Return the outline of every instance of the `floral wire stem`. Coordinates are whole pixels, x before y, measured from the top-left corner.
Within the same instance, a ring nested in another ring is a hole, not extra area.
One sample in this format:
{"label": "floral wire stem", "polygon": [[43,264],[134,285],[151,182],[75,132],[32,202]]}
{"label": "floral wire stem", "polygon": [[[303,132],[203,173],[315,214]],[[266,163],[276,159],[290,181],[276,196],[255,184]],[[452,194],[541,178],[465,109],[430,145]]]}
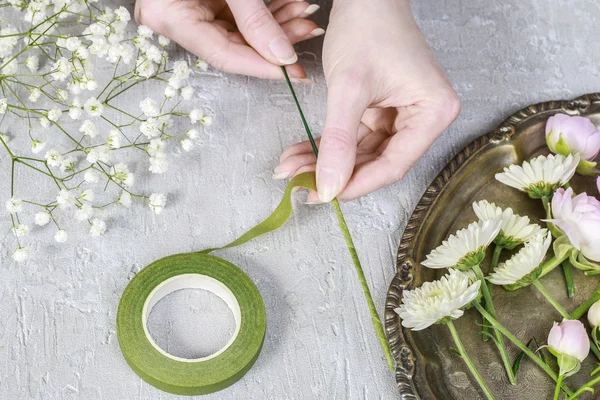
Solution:
{"label": "floral wire stem", "polygon": [[493,400],[494,396],[479,373],[477,369],[469,357],[466,351],[458,333],[452,321],[449,318],[446,324],[450,331],[456,346],[461,357],[478,383],[480,387],[484,393],[487,399]]}
{"label": "floral wire stem", "polygon": [[[471,304],[479,311],[482,316],[486,317],[487,321],[496,329],[501,332],[504,336],[522,351],[544,371],[551,378],[556,382],[558,380],[558,376],[547,364],[501,324],[484,309],[477,301],[473,301]],[[573,392],[563,383],[562,386],[562,390],[568,395],[572,395]]]}
{"label": "floral wire stem", "polygon": [[534,280],[533,284],[536,288],[561,315],[562,317],[566,319],[570,319],[570,314],[556,301],[541,283],[539,280]]}
{"label": "floral wire stem", "polygon": [[[504,248],[500,244],[496,244],[494,248],[492,260],[490,266],[489,273],[492,273],[498,265],[500,256]],[[483,318],[482,327],[484,333],[482,336],[483,340],[486,341],[489,339],[489,325],[486,323],[485,318]],[[491,282],[483,282],[487,284],[488,290],[491,294],[491,292],[493,285]]]}
{"label": "floral wire stem", "polygon": [[[509,358],[502,334],[496,329],[494,329],[495,341],[496,346],[498,349],[511,385],[516,385],[516,379],[513,371],[511,362]],[[495,318],[495,309],[493,303],[492,296],[480,267],[477,265],[472,269],[477,277],[481,282],[481,288],[485,302],[485,307],[489,314]],[[484,321],[484,326],[488,324]]]}
{"label": "floral wire stem", "polygon": [[[390,370],[394,372],[394,362],[387,340],[380,317],[379,316],[371,294],[352,238],[346,223],[338,200],[335,197],[332,202],[339,224],[341,230],[352,258],[364,295],[366,299],[371,316],[371,318],[376,334],[384,353]],[[297,108],[304,127],[309,139],[316,157],[318,157],[318,149],[306,120],[284,65],[281,68]]]}

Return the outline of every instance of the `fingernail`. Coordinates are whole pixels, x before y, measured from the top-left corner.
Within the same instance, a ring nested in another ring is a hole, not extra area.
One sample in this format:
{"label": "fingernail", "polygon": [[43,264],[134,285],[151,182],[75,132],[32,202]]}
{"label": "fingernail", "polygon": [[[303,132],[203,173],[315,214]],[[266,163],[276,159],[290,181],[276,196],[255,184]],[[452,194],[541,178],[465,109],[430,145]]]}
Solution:
{"label": "fingernail", "polygon": [[310,78],[290,78],[291,82],[296,83],[306,84],[313,83],[313,80]]}
{"label": "fingernail", "polygon": [[340,181],[340,176],[338,172],[332,169],[326,168],[319,168],[317,175],[317,182],[318,196],[320,201],[325,202],[329,202],[334,199],[337,195],[339,191]]}
{"label": "fingernail", "polygon": [[323,204],[322,202],[318,201],[307,201],[303,204],[308,205],[316,205]]}
{"label": "fingernail", "polygon": [[270,42],[269,46],[271,51],[277,60],[283,64],[287,65],[295,63],[299,59],[293,47],[287,38],[282,36],[274,39]]}
{"label": "fingernail", "polygon": [[300,18],[305,18],[313,14],[320,9],[320,6],[315,4],[310,4],[300,16]]}
{"label": "fingernail", "polygon": [[317,28],[315,29],[309,33],[309,36],[313,38],[316,37],[323,35],[325,32],[326,31],[322,28]]}
{"label": "fingernail", "polygon": [[279,180],[285,179],[289,176],[289,172],[281,172],[279,171],[279,167],[276,167],[273,172],[272,179]]}

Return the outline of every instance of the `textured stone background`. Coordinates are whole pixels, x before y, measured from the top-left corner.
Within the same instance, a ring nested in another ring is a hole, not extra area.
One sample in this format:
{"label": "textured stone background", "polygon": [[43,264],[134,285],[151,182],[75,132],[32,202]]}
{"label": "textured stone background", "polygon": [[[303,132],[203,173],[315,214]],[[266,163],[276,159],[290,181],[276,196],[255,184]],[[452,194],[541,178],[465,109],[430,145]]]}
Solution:
{"label": "textured stone background", "polygon": [[[109,219],[109,232],[98,241],[73,232],[67,245],[54,245],[49,231],[34,232],[31,261],[20,267],[9,259],[14,246],[8,215],[0,212],[0,399],[177,399],[142,382],[127,366],[119,350],[115,334],[115,315],[119,297],[131,277],[141,268],[159,257],[226,243],[268,215],[279,200],[285,183],[271,181],[271,173],[283,148],[305,138],[293,103],[284,84],[212,72],[196,75],[194,84],[215,112],[215,123],[204,147],[174,161],[167,175],[148,178],[146,188],[168,192],[169,207],[158,217],[140,204]],[[494,127],[510,113],[534,102],[572,97],[599,90],[600,25],[597,18],[600,8],[595,0],[519,1],[439,0],[413,2],[416,18],[462,99],[463,114],[402,182],[343,206],[379,310],[383,309],[388,284],[394,273],[394,256],[404,224],[424,189],[445,163],[470,140]],[[353,267],[330,206],[308,207],[299,202],[291,221],[279,231],[219,254],[241,267],[254,280],[263,295],[268,315],[268,331],[262,355],[246,377],[231,387],[206,399],[389,399],[399,396],[375,336]],[[159,342],[176,354],[193,355],[208,353],[224,343],[233,326],[223,303],[204,293],[186,290],[160,303],[151,317],[151,327]],[[322,38],[298,46],[302,59],[315,83],[298,87],[298,94],[312,128],[318,133],[324,123],[326,90],[319,61]],[[8,197],[6,154],[0,153],[1,174],[0,198]],[[321,1],[322,9],[314,18],[325,27],[330,2]],[[206,330],[211,320],[215,327]]]}

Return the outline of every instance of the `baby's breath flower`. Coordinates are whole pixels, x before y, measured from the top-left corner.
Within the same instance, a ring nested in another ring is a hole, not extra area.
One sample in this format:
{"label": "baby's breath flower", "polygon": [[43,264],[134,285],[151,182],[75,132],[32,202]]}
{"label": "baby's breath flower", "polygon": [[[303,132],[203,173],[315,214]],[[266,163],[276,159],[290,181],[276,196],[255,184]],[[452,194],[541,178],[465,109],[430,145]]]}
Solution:
{"label": "baby's breath flower", "polygon": [[161,214],[161,213],[164,208],[166,204],[166,196],[162,194],[154,193],[152,193],[149,198],[149,202],[148,204],[151,209],[157,214]]}
{"label": "baby's breath flower", "polygon": [[132,186],[134,182],[134,174],[130,172],[127,165],[123,163],[119,163],[111,167],[109,174],[110,174],[112,180],[118,183],[121,183],[127,186]]}
{"label": "baby's breath flower", "polygon": [[112,149],[119,149],[121,146],[121,137],[118,131],[113,129],[113,130],[109,131],[108,139],[106,144]]}
{"label": "baby's breath flower", "polygon": [[89,51],[86,47],[82,46],[80,46],[73,54],[75,57],[81,60],[86,60],[89,56]]}
{"label": "baby's breath flower", "polygon": [[111,153],[110,148],[106,145],[100,145],[90,149],[86,157],[86,161],[93,164],[99,161],[106,163],[110,161]]}
{"label": "baby's breath flower", "polygon": [[52,167],[58,167],[61,165],[63,157],[62,156],[57,150],[51,150],[47,152],[46,151],[45,157],[47,164]]}
{"label": "baby's breath flower", "polygon": [[46,128],[50,127],[51,123],[51,122],[48,118],[43,116],[38,119],[39,122],[42,127]]}
{"label": "baby's breath flower", "polygon": [[402,320],[402,325],[415,331],[422,330],[434,324],[456,319],[464,314],[463,308],[477,298],[481,282],[477,280],[471,284],[467,274],[451,269],[447,275],[443,276],[440,280],[429,282],[424,282],[422,286],[413,290],[403,290],[402,304],[394,310]]}
{"label": "baby's breath flower", "polygon": [[189,129],[186,134],[190,139],[194,140],[198,139],[200,135],[198,130],[191,128],[193,129]]}
{"label": "baby's breath flower", "polygon": [[65,209],[71,208],[76,202],[76,198],[74,194],[72,192],[68,190],[62,189],[56,199],[56,201],[59,207]]}
{"label": "baby's breath flower", "polygon": [[122,6],[120,7],[114,11],[116,21],[128,22],[132,19],[131,18],[129,11],[124,7]]}
{"label": "baby's breath flower", "polygon": [[136,64],[136,68],[135,70],[138,75],[145,78],[149,78],[156,73],[156,65],[150,60],[146,58],[138,57]]}
{"label": "baby's breath flower", "polygon": [[63,243],[66,242],[68,238],[68,235],[65,230],[59,229],[54,236],[55,241],[59,243]]}
{"label": "baby's breath flower", "polygon": [[[85,102],[83,107],[89,116],[93,117],[97,117],[101,116],[104,110],[104,105],[98,100],[94,97],[91,97]],[[88,121],[84,121],[84,123],[86,122]]]}
{"label": "baby's breath flower", "polygon": [[31,149],[32,153],[37,154],[39,153],[45,148],[46,144],[47,143],[37,140],[32,140]]}
{"label": "baby's breath flower", "polygon": [[96,237],[100,236],[104,234],[106,230],[106,222],[100,219],[96,218],[92,220],[92,221],[90,229],[90,235],[94,237]]}
{"label": "baby's breath flower", "polygon": [[140,25],[138,28],[138,35],[143,38],[148,39],[152,38],[153,34],[153,33],[152,29],[145,25]]}
{"label": "baby's breath flower", "polygon": [[181,89],[181,95],[184,100],[190,100],[192,97],[194,93],[194,88],[190,86],[186,86]]}
{"label": "baby's breath flower", "polygon": [[505,262],[498,265],[492,273],[486,278],[492,283],[498,285],[515,285],[518,287],[523,287],[528,285],[539,278],[541,271],[540,266],[549,248],[552,241],[552,234],[548,231],[543,229],[530,239],[520,251]]}
{"label": "baby's breath flower", "polygon": [[151,138],[156,137],[160,135],[159,124],[156,118],[149,118],[145,121],[143,121],[140,125],[140,130],[146,137]]}
{"label": "baby's breath flower", "polygon": [[42,92],[41,91],[39,88],[32,88],[30,92],[29,97],[28,97],[31,102],[34,103],[38,101],[40,97]]}
{"label": "baby's breath flower", "polygon": [[39,57],[36,55],[31,55],[26,58],[24,65],[28,68],[30,72],[35,73],[39,68]]}
{"label": "baby's breath flower", "polygon": [[87,189],[83,191],[79,197],[80,200],[86,202],[91,202],[94,200],[95,196],[95,195],[92,189]]}
{"label": "baby's breath flower", "polygon": [[132,203],[132,199],[131,194],[125,191],[122,191],[117,201],[122,205],[126,207],[130,207]]}
{"label": "baby's breath flower", "polygon": [[164,93],[165,98],[170,99],[174,97],[176,95],[177,91],[176,89],[169,85],[165,88]]}
{"label": "baby's breath flower", "polygon": [[23,247],[19,247],[13,254],[12,256],[13,260],[17,262],[17,263],[21,263],[25,262],[28,258],[28,253],[27,248]]}
{"label": "baby's breath flower", "polygon": [[98,182],[100,177],[99,173],[92,169],[88,169],[84,174],[84,180],[88,183],[96,183]]}
{"label": "baby's breath flower", "polygon": [[6,210],[10,213],[18,213],[22,211],[23,209],[23,203],[22,199],[14,197],[11,198],[7,200],[6,200],[5,204]]}
{"label": "baby's breath flower", "polygon": [[145,116],[150,117],[154,117],[158,116],[160,112],[158,103],[154,100],[150,98],[145,98],[147,99],[142,100],[139,105],[142,112]]}
{"label": "baby's breath flower", "polygon": [[7,109],[7,99],[5,98],[0,98],[0,114],[5,114],[5,113]]}
{"label": "baby's breath flower", "polygon": [[146,57],[156,64],[160,64],[162,60],[163,56],[162,51],[157,47],[153,45],[149,45],[145,50]]}
{"label": "baby's breath flower", "polygon": [[165,36],[161,35],[158,36],[158,41],[161,47],[165,47],[169,45],[170,43],[170,39]]}
{"label": "baby's breath flower", "polygon": [[63,172],[70,171],[74,171],[75,164],[77,161],[76,157],[72,156],[66,156],[61,159],[60,165],[59,167],[62,173]]}
{"label": "baby's breath flower", "polygon": [[73,52],[77,50],[81,45],[81,42],[79,38],[75,37],[70,37],[64,40],[64,47],[66,47],[69,51]]}
{"label": "baby's breath flower", "polygon": [[18,224],[12,227],[13,232],[16,237],[20,238],[28,236],[29,232],[29,228],[27,225],[23,224]]}
{"label": "baby's breath flower", "polygon": [[47,212],[43,211],[35,214],[34,219],[34,223],[39,226],[44,226],[48,224],[51,218],[51,215]]}
{"label": "baby's breath flower", "polygon": [[202,59],[198,58],[195,63],[194,66],[199,69],[205,72],[207,71],[209,66],[207,62]]}
{"label": "baby's breath flower", "polygon": [[191,71],[189,67],[187,62],[183,60],[179,60],[173,63],[173,76],[182,80],[183,80],[187,79],[190,75]]}
{"label": "baby's breath flower", "polygon": [[525,192],[532,198],[550,197],[558,188],[564,185],[571,179],[575,172],[580,160],[579,154],[565,156],[560,154],[554,155],[552,154],[548,156],[539,156],[529,161],[526,161],[520,166],[514,164],[504,168],[504,172],[495,175],[497,180],[509,186]]}
{"label": "baby's breath flower", "polygon": [[200,119],[200,123],[205,126],[211,126],[213,122],[213,117],[209,115],[205,115]]}
{"label": "baby's breath flower", "polygon": [[89,138],[94,138],[98,135],[98,131],[96,125],[90,120],[84,120],[82,124],[79,129],[79,132],[81,132],[85,135],[91,137]]}
{"label": "baby's breath flower", "polygon": [[497,236],[501,228],[501,222],[499,218],[489,220],[474,222],[464,229],[458,231],[430,253],[427,255],[426,260],[421,263],[428,268],[457,268],[460,270],[467,270],[480,264],[483,260],[485,256],[487,247]]}
{"label": "baby's breath flower", "polygon": [[87,221],[88,220],[93,216],[94,210],[91,205],[86,203],[82,205],[76,210],[75,215],[75,219],[81,222],[83,221]]}
{"label": "baby's breath flower", "polygon": [[149,171],[153,173],[158,174],[164,173],[167,171],[169,163],[164,153],[157,153],[154,157],[150,157],[149,162],[150,160],[150,164]]}
{"label": "baby's breath flower", "polygon": [[181,143],[182,149],[187,152],[191,151],[194,145],[193,141],[189,139],[185,139],[181,141]]}
{"label": "baby's breath flower", "polygon": [[163,153],[162,152],[164,148],[164,142],[163,140],[159,138],[154,138],[156,139],[152,139],[146,149],[147,153],[151,156],[155,156],[159,153]]}
{"label": "baby's breath flower", "polygon": [[189,116],[191,123],[194,124],[199,121],[204,117],[204,113],[203,110],[199,109],[194,109],[190,111]]}
{"label": "baby's breath flower", "polygon": [[51,75],[53,79],[60,81],[64,81],[70,74],[72,70],[71,64],[67,58],[62,57],[53,63],[52,67],[52,71]]}

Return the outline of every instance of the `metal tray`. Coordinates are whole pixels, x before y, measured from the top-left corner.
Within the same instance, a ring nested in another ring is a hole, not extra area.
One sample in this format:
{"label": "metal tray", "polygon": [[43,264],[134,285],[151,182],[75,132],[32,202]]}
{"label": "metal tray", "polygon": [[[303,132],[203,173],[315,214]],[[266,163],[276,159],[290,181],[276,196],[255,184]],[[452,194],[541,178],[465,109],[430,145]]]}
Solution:
{"label": "metal tray", "polygon": [[[600,93],[593,93],[572,100],[544,102],[530,106],[513,114],[496,129],[472,142],[449,163],[427,189],[413,212],[402,237],[397,256],[397,272],[390,285],[386,301],[385,326],[390,346],[397,363],[396,377],[401,399],[477,399],[482,397],[477,385],[460,358],[451,353],[452,340],[445,326],[437,325],[420,332],[413,332],[403,328],[394,310],[399,304],[403,290],[419,286],[425,281],[438,279],[446,271],[428,269],[420,265],[427,254],[449,235],[476,219],[470,203],[484,198],[502,207],[511,207],[520,215],[529,215],[536,223],[544,216],[540,200],[533,200],[523,193],[503,185],[494,179],[494,174],[513,163],[519,163],[539,154],[548,153],[544,132],[547,118],[557,113],[588,116],[596,125],[600,125]],[[479,334],[481,318],[475,310],[469,310],[455,323],[469,354],[497,399],[551,399],[555,384],[532,362],[524,358],[519,371],[517,386],[511,386],[508,382],[495,346],[489,341],[483,342]],[[498,319],[524,342],[533,337],[541,344],[545,343],[553,321],[563,319],[532,286],[512,292],[494,286],[493,293]],[[568,299],[561,268],[544,277],[543,282],[559,302],[570,312],[589,297],[595,289],[600,278],[584,276],[580,271],[573,269],[573,276],[577,291],[573,299]],[[580,372],[565,381],[574,389],[588,380],[588,374],[594,365],[591,352]],[[586,191],[590,194],[597,194],[595,179],[576,176],[571,183],[576,192]],[[508,348],[512,361],[517,356],[518,350],[509,343]],[[484,262],[489,264],[490,253]]]}

